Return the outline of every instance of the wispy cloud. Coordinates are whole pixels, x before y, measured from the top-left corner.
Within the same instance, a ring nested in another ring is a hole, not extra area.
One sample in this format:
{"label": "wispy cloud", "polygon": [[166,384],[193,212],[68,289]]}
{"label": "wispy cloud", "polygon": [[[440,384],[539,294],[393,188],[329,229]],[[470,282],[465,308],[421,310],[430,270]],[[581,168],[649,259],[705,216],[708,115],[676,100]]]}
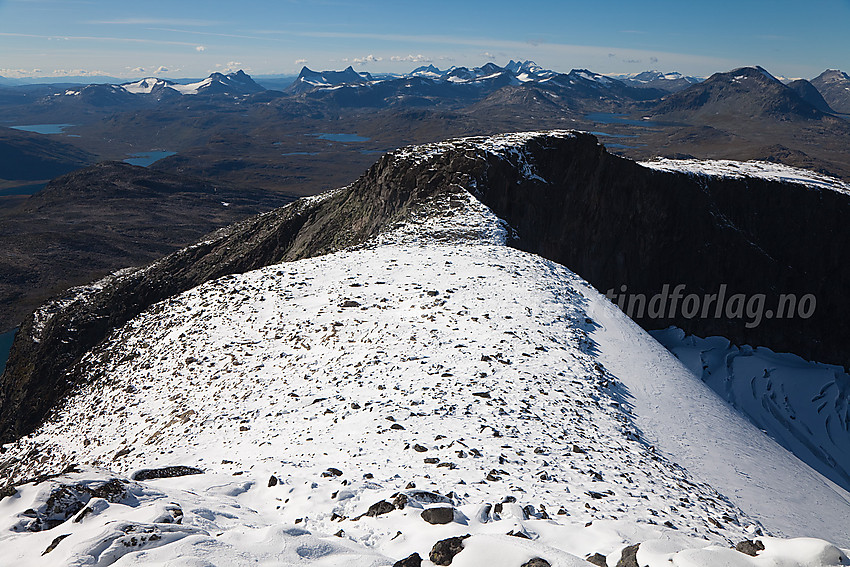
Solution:
{"label": "wispy cloud", "polygon": [[260,37],[252,35],[244,35],[214,32],[210,32],[163,27],[149,27],[148,30],[153,31],[160,31],[183,34],[187,34],[208,36],[229,38],[246,39],[265,41],[274,41],[274,38],[264,37]]}
{"label": "wispy cloud", "polygon": [[162,45],[168,45],[187,46],[196,47],[196,43],[178,41],[158,40],[143,38],[112,37],[98,36],[80,36],[50,35],[32,34],[5,32],[0,32],[0,37],[17,37],[41,39],[69,41],[97,41],[112,42],[135,43]]}
{"label": "wispy cloud", "polygon": [[116,19],[87,21],[88,24],[99,25],[129,25],[148,26],[152,25],[157,26],[183,26],[206,27],[218,25],[222,25],[224,23],[210,20],[182,19],[160,18],[120,18]]}

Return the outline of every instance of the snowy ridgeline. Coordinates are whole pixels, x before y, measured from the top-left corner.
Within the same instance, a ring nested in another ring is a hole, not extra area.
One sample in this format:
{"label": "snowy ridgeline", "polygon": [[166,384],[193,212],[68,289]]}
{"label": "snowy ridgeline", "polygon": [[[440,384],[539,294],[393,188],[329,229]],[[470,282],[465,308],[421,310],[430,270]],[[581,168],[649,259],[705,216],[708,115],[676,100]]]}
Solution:
{"label": "snowy ridgeline", "polygon": [[[823,479],[735,413],[671,355],[583,281],[562,266],[504,246],[503,224],[468,194],[433,204],[409,223],[357,249],[219,279],[157,305],[122,328],[83,361],[92,380],[64,404],[58,418],[25,439],[4,448],[0,464],[12,478],[28,478],[78,465],[68,474],[16,487],[0,501],[0,565],[392,565],[416,552],[426,565],[482,566],[587,565],[586,558],[612,566],[631,555],[639,565],[847,565],[846,553],[816,536],[850,547],[848,495]],[[191,467],[164,473],[200,473],[167,478],[132,472],[167,466]]]}
{"label": "snowy ridgeline", "polygon": [[743,178],[750,177],[804,185],[810,187],[832,190],[846,194],[850,194],[850,185],[832,177],[814,172],[773,162],[755,161],[709,160],[687,159],[679,160],[662,158],[659,158],[639,163],[644,166],[655,170],[680,172],[695,175],[700,175],[716,177]]}

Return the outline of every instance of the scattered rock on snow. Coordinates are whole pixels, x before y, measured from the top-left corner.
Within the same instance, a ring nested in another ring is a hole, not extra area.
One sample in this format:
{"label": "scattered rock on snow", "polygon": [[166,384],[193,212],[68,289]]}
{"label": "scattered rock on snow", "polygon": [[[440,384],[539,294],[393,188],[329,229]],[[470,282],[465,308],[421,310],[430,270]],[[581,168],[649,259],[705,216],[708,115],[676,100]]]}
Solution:
{"label": "scattered rock on snow", "polygon": [[422,560],[418,553],[414,553],[406,558],[398,561],[394,563],[393,567],[421,567]]}
{"label": "scattered rock on snow", "polygon": [[744,540],[735,545],[735,549],[740,552],[753,557],[757,556],[758,552],[764,550],[765,548],[764,544],[759,540]]}
{"label": "scattered rock on snow", "polygon": [[375,517],[387,513],[391,512],[395,510],[395,506],[385,500],[383,500],[371,505],[365,515],[371,517]]}
{"label": "scattered rock on snow", "polygon": [[421,518],[430,524],[434,525],[451,523],[454,518],[454,509],[450,507],[435,507],[426,509],[421,514]]}
{"label": "scattered rock on snow", "polygon": [[640,544],[635,544],[622,549],[621,557],[616,566],[617,567],[640,567],[636,559],[636,555]]}
{"label": "scattered rock on snow", "polygon": [[194,467],[184,466],[169,466],[167,467],[152,469],[142,469],[135,472],[131,475],[131,480],[137,481],[141,481],[164,478],[169,478],[199,474],[204,474],[203,470]]}
{"label": "scattered rock on snow", "polygon": [[438,541],[433,547],[429,554],[429,558],[435,565],[442,566],[450,565],[454,557],[464,549],[463,541],[472,535],[467,533],[465,536],[453,537]]}
{"label": "scattered rock on snow", "polygon": [[536,557],[531,559],[527,562],[520,567],[551,567],[550,563],[544,559],[539,557]]}
{"label": "scattered rock on snow", "polygon": [[59,543],[72,534],[64,534],[55,538],[51,543],[45,550],[41,555],[43,556],[46,555],[52,551],[57,547]]}

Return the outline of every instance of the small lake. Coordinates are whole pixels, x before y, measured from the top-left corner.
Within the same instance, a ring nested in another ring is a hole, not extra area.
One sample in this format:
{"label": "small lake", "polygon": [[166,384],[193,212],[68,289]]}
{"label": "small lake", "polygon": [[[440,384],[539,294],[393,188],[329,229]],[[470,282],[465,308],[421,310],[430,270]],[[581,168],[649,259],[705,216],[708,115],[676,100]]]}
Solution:
{"label": "small lake", "polygon": [[128,158],[123,161],[126,163],[139,166],[147,167],[162,159],[176,154],[178,152],[162,151],[151,151],[147,152],[142,152],[133,154]]}
{"label": "small lake", "polygon": [[0,374],[3,373],[7,361],[14,337],[17,331],[16,329],[7,333],[0,334]]}
{"label": "small lake", "polygon": [[287,153],[283,153],[280,155],[285,156],[310,156],[319,155],[319,152],[289,152]]}
{"label": "small lake", "polygon": [[637,138],[637,135],[621,134],[613,134],[602,132],[591,131],[588,133],[598,136],[616,138]]}
{"label": "small lake", "polygon": [[38,125],[29,125],[13,126],[10,128],[22,131],[31,132],[42,134],[62,134],[66,128],[76,126],[73,124],[40,124]]}
{"label": "small lake", "polygon": [[320,139],[337,142],[365,142],[370,140],[370,138],[352,134],[334,133],[320,133],[318,134],[312,134]]}
{"label": "small lake", "polygon": [[46,186],[46,183],[35,183],[37,184],[26,185],[10,188],[0,189],[0,197],[16,195],[30,195],[34,194],[42,189]]}
{"label": "small lake", "polygon": [[632,149],[645,146],[645,144],[635,145],[629,145],[614,143],[610,144],[605,142],[605,147],[611,149]]}
{"label": "small lake", "polygon": [[647,120],[627,118],[627,114],[617,113],[592,113],[584,116],[585,119],[599,124],[610,124],[615,125],[619,124],[624,125],[645,126],[652,127],[660,125],[658,124]]}

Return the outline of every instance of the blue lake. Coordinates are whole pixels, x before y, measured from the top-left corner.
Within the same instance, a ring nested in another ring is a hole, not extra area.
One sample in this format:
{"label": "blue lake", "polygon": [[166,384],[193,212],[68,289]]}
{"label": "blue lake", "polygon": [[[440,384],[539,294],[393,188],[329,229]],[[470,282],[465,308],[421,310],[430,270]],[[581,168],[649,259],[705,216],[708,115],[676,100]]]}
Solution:
{"label": "blue lake", "polygon": [[337,142],[364,142],[369,141],[370,138],[352,134],[332,133],[320,133],[318,134],[312,134],[320,139]]}
{"label": "blue lake", "polygon": [[615,143],[611,144],[605,143],[607,144],[604,144],[606,148],[613,149],[629,149],[641,147],[645,146],[645,144],[635,145],[636,146],[630,145],[619,144]]}
{"label": "blue lake", "polygon": [[30,195],[34,194],[42,189],[46,186],[46,183],[37,183],[35,184],[27,185],[4,189],[0,189],[0,197],[15,195]]}
{"label": "blue lake", "polygon": [[138,166],[147,167],[159,160],[176,154],[178,152],[162,151],[151,151],[147,152],[143,152],[132,154],[129,158],[124,160],[125,163]]}
{"label": "blue lake", "polygon": [[588,133],[598,136],[617,138],[634,138],[638,137],[637,135],[617,134],[613,134],[602,132],[591,131]]}
{"label": "blue lake", "polygon": [[651,127],[658,126],[658,124],[647,120],[627,118],[627,114],[617,113],[592,113],[584,116],[585,119],[600,124],[617,124],[641,126],[646,126]]}
{"label": "blue lake", "polygon": [[42,134],[62,134],[66,128],[76,126],[73,124],[40,124],[38,125],[30,125],[12,126],[11,128],[22,131],[32,132]]}
{"label": "blue lake", "polygon": [[14,330],[0,335],[0,375],[4,371],[14,337],[17,331],[18,330]]}

